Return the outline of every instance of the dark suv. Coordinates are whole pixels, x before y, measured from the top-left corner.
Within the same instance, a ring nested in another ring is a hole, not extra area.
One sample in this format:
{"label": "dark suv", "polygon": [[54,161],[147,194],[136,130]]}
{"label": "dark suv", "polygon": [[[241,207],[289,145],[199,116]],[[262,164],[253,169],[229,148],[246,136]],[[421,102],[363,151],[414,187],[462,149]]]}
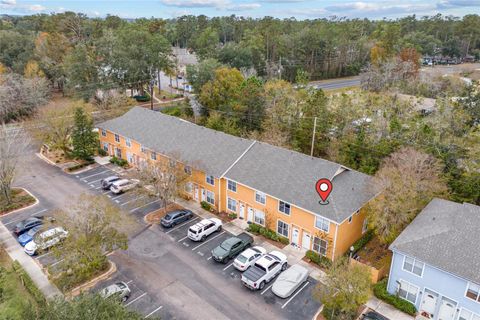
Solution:
{"label": "dark suv", "polygon": [[361,319],[364,320],[389,320],[389,319],[373,311],[369,311],[363,315]]}
{"label": "dark suv", "polygon": [[30,218],[20,221],[22,222],[17,223],[13,231],[17,237],[24,233],[35,227],[43,224],[43,220],[36,217],[30,217]]}
{"label": "dark suv", "polygon": [[104,190],[108,190],[112,186],[113,182],[120,180],[121,179],[117,176],[111,176],[101,180],[101,185]]}
{"label": "dark suv", "polygon": [[175,226],[177,224],[181,223],[190,219],[193,217],[193,213],[189,210],[177,210],[169,212],[161,219],[161,222],[162,226],[167,227],[167,228]]}

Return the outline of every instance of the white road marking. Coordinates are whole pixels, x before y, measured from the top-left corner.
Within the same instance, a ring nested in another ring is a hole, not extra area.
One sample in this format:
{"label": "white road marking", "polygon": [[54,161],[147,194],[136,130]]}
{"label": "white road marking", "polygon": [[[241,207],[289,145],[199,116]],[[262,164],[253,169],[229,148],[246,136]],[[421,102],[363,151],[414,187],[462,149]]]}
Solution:
{"label": "white road marking", "polygon": [[110,195],[106,195],[110,198],[113,196]]}
{"label": "white road marking", "polygon": [[41,258],[51,254],[53,252],[51,251],[49,252],[48,252],[44,254],[40,255],[36,257],[37,260]]}
{"label": "white road marking", "polygon": [[151,202],[138,207],[131,210],[129,211],[132,213],[137,210],[141,208],[145,207],[156,202],[161,201],[158,199],[156,200],[155,200]]}
{"label": "white road marking", "polygon": [[133,303],[146,295],[147,294],[146,292],[144,293],[138,297],[131,301],[126,304],[125,306],[127,306]]}
{"label": "white road marking", "polygon": [[140,200],[141,199],[145,197],[146,196],[140,196],[140,197],[132,199],[126,202],[121,204],[121,206],[123,206],[134,201]]}
{"label": "white road marking", "polygon": [[95,185],[94,184],[90,184],[90,187],[95,188]]}
{"label": "white road marking", "polygon": [[96,183],[104,179],[105,178],[103,178],[89,182],[92,183]]}
{"label": "white road marking", "polygon": [[123,196],[127,195],[127,193],[122,193],[120,194],[115,196],[111,199],[113,200],[117,199]]}
{"label": "white road marking", "polygon": [[226,270],[233,265],[233,261],[232,263],[225,267],[223,270],[224,272]]}
{"label": "white road marking", "polygon": [[197,254],[203,257],[204,255],[204,253],[203,253],[199,251],[198,250]]}
{"label": "white road marking", "polygon": [[270,289],[273,285],[273,284],[269,286],[268,286],[265,290],[261,292],[261,296],[262,295]]}
{"label": "white road marking", "polygon": [[207,257],[207,261],[210,261],[208,260],[212,259],[212,257],[211,255],[208,259]]}
{"label": "white road marking", "polygon": [[187,238],[189,237],[187,236],[185,236],[185,237],[177,241],[178,242],[180,242],[186,239]]}
{"label": "white road marking", "polygon": [[185,222],[181,224],[174,227],[165,233],[168,234],[180,227],[190,222],[192,222],[200,218],[198,217],[193,218],[195,219],[188,220]]}
{"label": "white road marking", "polygon": [[208,240],[193,248],[192,251],[197,249],[207,243],[213,240],[221,235],[225,233],[225,231],[222,231],[221,233]]}
{"label": "white road marking", "polygon": [[158,308],[154,310],[146,316],[145,315],[145,320],[147,318],[159,310],[163,308],[163,306],[162,306],[158,307]]}
{"label": "white road marking", "polygon": [[134,281],[132,280],[128,280],[130,281],[126,282],[127,285],[131,283],[132,282]]}
{"label": "white road marking", "polygon": [[[13,220],[7,223],[4,223],[5,226],[9,225],[16,222],[23,220],[25,220],[25,218],[16,218],[18,219],[13,219]],[[31,217],[37,214],[47,211],[47,209],[42,209],[44,210],[41,210],[31,214],[30,217]]]}
{"label": "white road marking", "polygon": [[184,242],[182,244],[187,247],[191,246],[187,243],[185,242]]}
{"label": "white road marking", "polygon": [[301,288],[301,289],[296,292],[285,304],[281,307],[282,309],[286,307],[289,302],[295,298],[295,296],[301,292],[309,283],[308,280]]}
{"label": "white road marking", "polygon": [[50,265],[51,266],[52,266],[56,265],[60,263],[65,259],[62,259]]}
{"label": "white road marking", "polygon": [[104,194],[110,193],[110,190],[108,190],[104,192],[101,193]]}
{"label": "white road marking", "polygon": [[86,179],[90,179],[88,178],[99,175],[104,173],[109,172],[109,170],[105,170],[103,171],[89,176],[83,177],[82,176],[82,181],[89,183]]}
{"label": "white road marking", "polygon": [[102,186],[100,186],[98,187],[94,188],[97,190],[102,188]]}

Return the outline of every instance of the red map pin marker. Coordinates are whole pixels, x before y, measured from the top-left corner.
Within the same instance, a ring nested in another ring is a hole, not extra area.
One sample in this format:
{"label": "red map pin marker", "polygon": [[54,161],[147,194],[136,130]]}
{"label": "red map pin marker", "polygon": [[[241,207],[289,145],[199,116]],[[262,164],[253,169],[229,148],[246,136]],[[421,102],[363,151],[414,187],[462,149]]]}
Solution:
{"label": "red map pin marker", "polygon": [[320,197],[322,201],[318,202],[321,204],[328,204],[328,201],[326,201],[330,194],[332,190],[332,184],[330,180],[325,178],[321,178],[323,179],[319,179],[316,183],[316,190]]}

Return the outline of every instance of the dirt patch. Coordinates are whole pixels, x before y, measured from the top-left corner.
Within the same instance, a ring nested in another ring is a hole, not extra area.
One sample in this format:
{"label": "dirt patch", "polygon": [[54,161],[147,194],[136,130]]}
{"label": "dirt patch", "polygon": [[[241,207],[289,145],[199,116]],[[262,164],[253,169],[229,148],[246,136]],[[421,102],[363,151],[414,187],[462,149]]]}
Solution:
{"label": "dirt patch", "polygon": [[356,253],[356,259],[361,262],[365,264],[373,267],[379,269],[390,264],[392,256],[391,250],[388,250],[388,246],[381,242],[378,237],[374,237],[362,248]]}
{"label": "dirt patch", "polygon": [[151,212],[146,215],[145,217],[145,221],[149,224],[159,224],[161,219],[167,214],[165,213],[175,210],[181,210],[186,209],[181,206],[175,203],[171,204],[169,204],[166,209],[162,208]]}
{"label": "dirt patch", "polygon": [[324,267],[311,261],[311,260],[304,256],[302,259],[303,261],[307,263],[313,267],[317,268],[325,272],[327,272],[327,268]]}
{"label": "dirt patch", "polygon": [[231,216],[229,213],[222,211],[223,212],[219,212],[213,211],[215,212],[211,212],[214,214],[225,223],[231,222],[232,220],[236,219],[236,214],[235,216]]}
{"label": "dirt patch", "polygon": [[58,165],[65,164],[65,163],[74,162],[73,158],[68,155],[69,154],[61,150],[52,150],[46,147],[42,147],[41,150],[41,154],[54,163]]}
{"label": "dirt patch", "polygon": [[0,216],[1,216],[10,212],[16,210],[26,207],[33,204],[37,200],[27,192],[23,189],[17,188],[12,189],[12,202],[8,205],[5,200],[0,200]]}

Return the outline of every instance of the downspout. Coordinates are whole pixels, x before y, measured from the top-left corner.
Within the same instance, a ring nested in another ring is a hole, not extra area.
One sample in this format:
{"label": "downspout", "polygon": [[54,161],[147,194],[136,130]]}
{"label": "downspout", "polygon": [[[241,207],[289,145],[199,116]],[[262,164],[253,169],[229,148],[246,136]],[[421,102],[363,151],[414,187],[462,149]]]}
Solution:
{"label": "downspout", "polygon": [[334,239],[332,255],[332,261],[336,260],[335,259],[336,245],[338,230],[339,226],[340,225],[336,224],[336,227]]}

